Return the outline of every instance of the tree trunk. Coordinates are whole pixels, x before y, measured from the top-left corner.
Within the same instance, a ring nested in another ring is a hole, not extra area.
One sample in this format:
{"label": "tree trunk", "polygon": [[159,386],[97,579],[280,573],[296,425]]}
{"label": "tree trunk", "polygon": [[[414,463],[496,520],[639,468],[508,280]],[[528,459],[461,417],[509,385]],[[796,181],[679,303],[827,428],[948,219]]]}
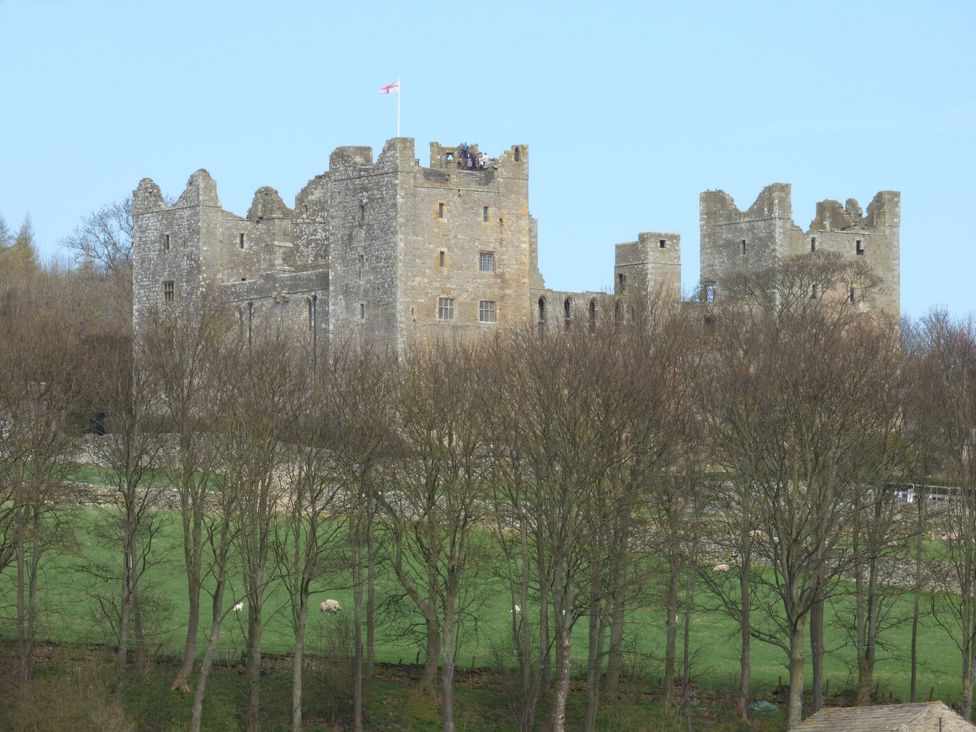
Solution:
{"label": "tree trunk", "polygon": [[124,674],[127,664],[131,610],[134,597],[133,576],[135,569],[135,547],[134,530],[131,517],[127,516],[123,530],[124,541],[123,552],[122,593],[120,611],[119,636],[119,643],[117,651],[117,668],[119,679]]}
{"label": "tree trunk", "polygon": [[824,638],[824,601],[822,585],[818,584],[816,590],[817,596],[811,606],[810,613],[810,638],[813,676],[812,703],[811,713],[815,713],[824,706],[823,662],[825,649]]}
{"label": "tree trunk", "polygon": [[224,574],[222,570],[218,576],[212,603],[212,619],[205,652],[195,687],[192,708],[190,732],[200,732],[202,723],[202,712],[207,683],[212,666],[219,637],[222,615],[222,607],[225,583]]}
{"label": "tree trunk", "polygon": [[139,597],[138,586],[134,586],[133,591],[132,606],[134,630],[136,649],[135,665],[138,670],[142,671],[146,669],[147,665],[147,656],[146,641],[142,622],[141,607]]}
{"label": "tree trunk", "polygon": [[356,531],[353,561],[353,590],[354,612],[353,611],[355,672],[354,685],[354,732],[363,732],[363,701],[364,657],[362,626],[363,598],[363,588],[362,583],[363,573],[361,565],[362,555],[359,530]]}
{"label": "tree trunk", "polygon": [[[607,665],[604,688],[605,694],[613,700],[618,696],[623,657],[623,647],[624,625],[626,606],[626,592],[625,588],[626,574],[626,563],[623,556],[616,556],[614,560],[614,574],[611,603],[610,634]],[[619,554],[623,553],[622,549]]]}
{"label": "tree trunk", "polygon": [[586,732],[593,732],[596,728],[596,721],[600,698],[600,688],[603,647],[603,639],[605,628],[601,606],[600,596],[602,591],[602,583],[599,578],[600,574],[598,569],[595,577],[591,580],[592,590],[590,601],[587,673],[587,702],[585,728]]}
{"label": "tree trunk", "polygon": [[795,624],[790,636],[789,683],[789,698],[787,718],[787,726],[790,730],[799,725],[802,719],[803,690],[804,680],[804,642],[803,621],[801,620]]}
{"label": "tree trunk", "polygon": [[740,583],[741,605],[740,630],[740,683],[737,698],[737,707],[741,721],[748,722],[748,707],[751,682],[751,659],[750,655],[751,633],[751,587],[750,582],[751,560],[746,554],[740,568]]}
{"label": "tree trunk", "polygon": [[676,563],[672,558],[668,579],[666,594],[666,638],[664,676],[664,693],[662,706],[667,713],[671,712],[674,702],[674,683],[676,660],[677,613],[678,599],[678,581]]}
{"label": "tree trunk", "polygon": [[308,592],[303,589],[301,594],[295,633],[295,647],[293,655],[292,682],[292,732],[301,732],[303,725],[302,707],[303,703],[303,683],[304,643],[306,631],[308,611]]}
{"label": "tree trunk", "polygon": [[[443,699],[442,711],[443,719],[443,732],[454,732],[453,685],[454,670],[455,666],[453,629],[454,595],[456,590],[448,586],[445,592],[443,639],[442,647],[443,651],[442,689]],[[447,583],[451,583],[450,577]]]}
{"label": "tree trunk", "polygon": [[419,688],[422,695],[433,696],[435,692],[438,667],[441,650],[441,640],[437,621],[426,618],[426,655],[425,664],[420,681]]}
{"label": "tree trunk", "polygon": [[537,527],[535,540],[537,549],[537,571],[540,591],[539,600],[539,675],[540,694],[548,693],[551,682],[551,671],[549,609],[549,595],[548,574],[546,570],[546,560],[542,548],[546,546],[544,534],[541,528]]}
{"label": "tree trunk", "polygon": [[176,677],[172,683],[171,688],[189,691],[188,681],[194,665],[199,624],[201,582],[202,548],[202,518],[197,515],[197,510],[194,506],[190,537],[184,537],[189,609],[188,607],[187,630],[182,661]]}
{"label": "tree trunk", "polygon": [[376,555],[373,526],[372,506],[368,517],[367,536],[367,592],[366,615],[366,658],[367,676],[371,678],[375,662],[375,609]]}
{"label": "tree trunk", "polygon": [[249,692],[247,728],[249,732],[260,732],[260,700],[262,656],[261,648],[262,634],[261,608],[260,591],[251,592],[248,618],[247,655],[247,675]]}
{"label": "tree trunk", "polygon": [[520,690],[519,707],[517,713],[517,721],[519,732],[530,732],[534,729],[535,713],[539,692],[539,686],[541,675],[541,658],[533,673],[532,657],[534,652],[530,646],[529,623],[527,619],[529,604],[529,593],[531,562],[527,531],[524,517],[520,520],[521,532],[521,565],[522,569],[519,592],[520,613],[512,612],[513,634],[517,641],[520,670]]}
{"label": "tree trunk", "polygon": [[571,616],[573,604],[573,596],[571,586],[565,590],[562,598],[557,597],[555,604],[557,612],[556,622],[557,662],[557,672],[553,702],[553,732],[564,732],[566,719],[566,707],[571,677]]}

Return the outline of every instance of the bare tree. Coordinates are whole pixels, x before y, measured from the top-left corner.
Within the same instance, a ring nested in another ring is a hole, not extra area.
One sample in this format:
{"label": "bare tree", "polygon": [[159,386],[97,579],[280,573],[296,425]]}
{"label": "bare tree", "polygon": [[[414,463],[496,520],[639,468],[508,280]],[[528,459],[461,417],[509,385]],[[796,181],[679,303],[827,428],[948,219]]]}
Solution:
{"label": "bare tree", "polygon": [[86,350],[83,346],[86,335],[82,322],[56,294],[63,290],[64,280],[60,275],[47,275],[6,289],[0,315],[0,485],[4,493],[0,498],[0,567],[14,563],[16,623],[20,667],[19,678],[27,682],[32,677],[34,645],[39,621],[38,589],[44,558],[64,545],[67,529],[60,517],[65,497],[65,484],[77,446],[75,416],[83,401]]}
{"label": "bare tree", "polygon": [[887,380],[876,375],[892,373],[895,348],[890,331],[845,300],[852,282],[868,287],[872,279],[867,271],[828,257],[790,259],[777,267],[733,283],[734,302],[715,319],[716,338],[733,337],[737,340],[715,350],[716,359],[711,368],[720,372],[741,359],[748,367],[732,366],[738,378],[723,378],[712,403],[726,425],[721,438],[738,442],[734,448],[726,444],[726,454],[745,453],[734,465],[753,471],[743,478],[753,485],[759,542],[753,546],[769,569],[771,581],[754,574],[770,596],[778,598],[780,609],[766,618],[780,630],[762,637],[783,649],[789,657],[790,681],[789,723],[796,726],[801,718],[804,665],[804,628],[815,605],[823,599],[833,579],[849,571],[852,561],[844,530],[860,505],[853,497],[854,487],[861,484],[865,473],[875,475],[880,471],[863,452],[864,443],[890,431],[890,424],[897,416],[897,405],[885,401],[892,391]]}
{"label": "bare tree", "polygon": [[937,564],[941,569],[942,591],[933,595],[932,608],[936,621],[947,631],[959,648],[962,656],[962,714],[967,719],[971,717],[976,658],[976,456],[976,324],[971,320],[953,322],[945,312],[934,312],[923,321],[926,356],[929,366],[925,371],[928,383],[926,394],[931,412],[926,424],[935,432],[940,470],[951,487],[950,496],[939,516],[943,529],[942,552]]}
{"label": "bare tree", "polygon": [[291,392],[298,401],[286,410],[295,417],[295,428],[291,435],[283,468],[288,491],[281,508],[281,518],[274,526],[278,573],[289,596],[295,642],[292,672],[292,729],[297,732],[303,728],[303,672],[305,639],[313,585],[329,572],[345,566],[345,558],[342,554],[342,540],[347,534],[345,512],[347,492],[334,447],[337,429],[327,392],[336,387],[329,379],[319,379],[309,370],[299,374],[301,388]]}
{"label": "bare tree", "polygon": [[[103,380],[99,403],[105,411],[104,435],[93,437],[89,447],[94,461],[109,467],[115,493],[113,533],[119,542],[121,565],[120,578],[121,588],[118,598],[118,636],[117,663],[119,675],[125,670],[127,664],[129,635],[134,612],[138,608],[139,584],[148,563],[153,539],[158,532],[159,520],[155,512],[161,488],[153,479],[164,443],[156,429],[152,406],[156,393],[156,386],[140,358],[133,362],[130,343],[125,339],[102,365],[112,377]],[[142,666],[147,655],[139,621],[137,627],[137,665]]]}
{"label": "bare tree", "polygon": [[189,605],[182,661],[172,687],[189,691],[189,679],[195,659],[200,607],[200,596],[204,573],[202,562],[205,545],[204,520],[207,499],[215,469],[214,442],[208,433],[210,409],[216,398],[219,376],[218,365],[232,342],[231,329],[216,299],[205,295],[196,303],[181,301],[151,314],[141,343],[136,344],[145,357],[145,365],[158,389],[154,406],[158,411],[162,429],[172,436],[175,446],[162,454],[161,472],[178,493],[183,539],[183,558],[186,570]]}
{"label": "bare tree", "polygon": [[412,348],[403,359],[397,404],[401,454],[396,459],[396,490],[382,493],[383,521],[392,546],[391,564],[402,589],[424,619],[428,654],[420,688],[429,692],[435,683],[438,660],[441,664],[443,729],[454,730],[453,695],[455,659],[462,621],[472,597],[464,592],[478,568],[479,538],[474,530],[487,498],[485,461],[489,438],[484,417],[490,395],[483,378],[488,367],[481,361],[479,347],[457,343],[440,343]]}

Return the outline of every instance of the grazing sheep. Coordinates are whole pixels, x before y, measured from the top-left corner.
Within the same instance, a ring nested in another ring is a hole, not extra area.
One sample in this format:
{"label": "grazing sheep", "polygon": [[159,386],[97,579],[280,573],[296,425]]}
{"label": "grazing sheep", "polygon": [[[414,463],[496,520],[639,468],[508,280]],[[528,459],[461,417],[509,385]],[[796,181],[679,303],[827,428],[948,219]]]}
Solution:
{"label": "grazing sheep", "polygon": [[521,612],[521,608],[518,604],[514,604],[512,609],[513,613],[517,614]]}
{"label": "grazing sheep", "polygon": [[327,599],[320,604],[320,613],[339,613],[342,609],[341,604],[337,600],[331,599]]}
{"label": "grazing sheep", "polygon": [[724,573],[730,571],[730,565],[726,563],[721,563],[714,566],[713,569],[714,572]]}
{"label": "grazing sheep", "polygon": [[238,613],[242,611],[244,607],[244,602],[243,600],[238,602],[233,606],[233,611]]}

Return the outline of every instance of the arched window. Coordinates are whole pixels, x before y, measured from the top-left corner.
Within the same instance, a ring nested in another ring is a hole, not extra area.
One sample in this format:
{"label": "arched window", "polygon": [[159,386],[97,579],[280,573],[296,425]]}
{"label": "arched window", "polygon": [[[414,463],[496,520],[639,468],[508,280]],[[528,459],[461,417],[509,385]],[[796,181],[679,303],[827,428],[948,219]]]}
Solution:
{"label": "arched window", "polygon": [[517,145],[514,150],[514,161],[518,163],[521,159],[521,148]]}
{"label": "arched window", "polygon": [[546,301],[545,297],[540,297],[538,301],[538,320],[540,324],[545,324],[547,316],[546,309]]}

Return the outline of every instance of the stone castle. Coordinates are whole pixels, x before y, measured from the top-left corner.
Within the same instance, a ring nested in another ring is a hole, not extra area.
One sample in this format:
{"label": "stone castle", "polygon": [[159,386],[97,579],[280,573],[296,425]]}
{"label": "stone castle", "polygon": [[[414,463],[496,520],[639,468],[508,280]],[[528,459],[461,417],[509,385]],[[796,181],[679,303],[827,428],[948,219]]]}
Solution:
{"label": "stone castle", "polygon": [[[554,291],[546,288],[538,266],[537,227],[528,207],[529,148],[519,144],[490,159],[474,146],[449,147],[431,142],[429,167],[419,164],[412,137],[389,140],[375,161],[370,147],[340,147],[331,154],[328,171],[310,180],[289,208],[273,188],[259,188],[245,218],[221,208],[214,180],[204,169],[194,173],[177,201],[167,206],[157,184],[144,178],[133,194],[134,240],[134,326],[137,333],[150,311],[181,300],[189,304],[215,288],[236,312],[243,332],[250,333],[258,323],[279,323],[302,333],[316,354],[337,338],[361,336],[402,347],[447,332],[482,332],[493,327],[535,323],[548,328],[577,320],[593,323],[623,293],[657,293],[677,301],[681,295],[679,234],[642,232],[636,241],[615,245],[614,293]],[[834,251],[865,258],[885,283],[872,306],[899,315],[899,193],[880,192],[863,215],[855,200],[820,202],[815,219],[806,233],[791,221],[790,185],[775,184],[764,189],[752,207],[742,213],[722,190],[701,193],[701,265],[703,298],[720,297],[723,279],[736,270],[771,265],[781,257],[805,251]]]}

